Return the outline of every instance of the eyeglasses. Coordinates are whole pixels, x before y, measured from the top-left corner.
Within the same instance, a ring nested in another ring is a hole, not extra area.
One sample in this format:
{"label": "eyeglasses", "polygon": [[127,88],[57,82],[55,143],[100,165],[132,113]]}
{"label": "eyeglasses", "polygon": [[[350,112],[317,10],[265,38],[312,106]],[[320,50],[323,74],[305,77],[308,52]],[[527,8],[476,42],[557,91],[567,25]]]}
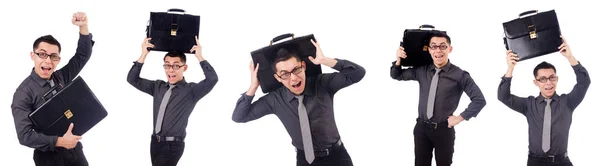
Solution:
{"label": "eyeglasses", "polygon": [[164,69],[168,69],[171,68],[175,70],[177,70],[186,65],[175,65],[165,64],[163,65]]}
{"label": "eyeglasses", "polygon": [[284,80],[286,80],[291,77],[291,75],[292,73],[296,75],[300,74],[303,70],[303,67],[301,66],[299,66],[295,68],[290,72],[286,72],[281,75],[279,75],[277,76]]}
{"label": "eyeglasses", "polygon": [[50,55],[44,52],[34,52],[34,54],[36,54],[39,58],[44,59],[48,59],[46,58],[50,57],[50,60],[54,61],[58,61],[62,58],[57,54],[56,53],[50,54]]}
{"label": "eyeglasses", "polygon": [[542,77],[538,79],[535,79],[538,81],[542,83],[545,83],[549,80],[553,82],[557,81],[558,77],[554,76],[550,76],[549,78],[543,77]]}
{"label": "eyeglasses", "polygon": [[435,50],[439,48],[442,50],[445,50],[449,47],[446,45],[438,45],[440,46],[436,45],[432,45],[428,47],[432,50]]}

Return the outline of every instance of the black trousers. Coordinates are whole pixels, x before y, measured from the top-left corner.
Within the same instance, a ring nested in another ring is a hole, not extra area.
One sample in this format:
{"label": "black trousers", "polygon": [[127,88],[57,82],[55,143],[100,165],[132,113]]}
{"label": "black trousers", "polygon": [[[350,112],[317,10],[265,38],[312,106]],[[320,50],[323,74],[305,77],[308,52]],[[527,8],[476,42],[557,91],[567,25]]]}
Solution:
{"label": "black trousers", "polygon": [[300,150],[297,151],[297,166],[353,166],[352,160],[342,142],[341,146],[331,148],[330,152],[328,156],[321,157],[315,156],[315,157],[314,161],[310,164],[306,161],[304,151]]}
{"label": "black trousers", "polygon": [[181,141],[162,141],[160,142],[155,139],[153,139],[152,138],[150,154],[151,152],[151,160],[152,166],[176,166],[182,155],[184,151],[185,146],[185,142]]}
{"label": "black trousers", "polygon": [[527,165],[528,166],[573,166],[573,165],[568,157],[558,159],[558,158],[553,161],[551,159],[545,158],[535,157],[530,155],[528,158]]}
{"label": "black trousers", "polygon": [[452,163],[452,161],[454,150],[455,132],[454,127],[448,128],[448,122],[442,122],[437,124],[427,123],[417,120],[417,124],[416,124],[413,132],[414,136],[415,154],[415,166],[431,166],[432,162],[432,152],[435,148],[435,158],[437,166],[450,166]]}
{"label": "black trousers", "polygon": [[60,147],[56,147],[56,151],[48,151],[44,152],[36,149],[33,156],[34,162],[36,166],[88,166],[88,163],[82,149],[83,148],[81,142],[79,142],[74,149],[68,149]]}

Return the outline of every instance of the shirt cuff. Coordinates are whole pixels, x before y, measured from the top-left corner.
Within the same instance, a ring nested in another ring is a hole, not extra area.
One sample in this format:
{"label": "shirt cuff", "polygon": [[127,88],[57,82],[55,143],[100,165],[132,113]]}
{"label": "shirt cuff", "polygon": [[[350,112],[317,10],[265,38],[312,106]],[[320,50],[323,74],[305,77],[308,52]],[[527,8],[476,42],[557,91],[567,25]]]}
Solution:
{"label": "shirt cuff", "polygon": [[578,64],[574,66],[571,67],[575,70],[578,70],[582,68],[583,68],[583,67],[579,61],[578,60]]}

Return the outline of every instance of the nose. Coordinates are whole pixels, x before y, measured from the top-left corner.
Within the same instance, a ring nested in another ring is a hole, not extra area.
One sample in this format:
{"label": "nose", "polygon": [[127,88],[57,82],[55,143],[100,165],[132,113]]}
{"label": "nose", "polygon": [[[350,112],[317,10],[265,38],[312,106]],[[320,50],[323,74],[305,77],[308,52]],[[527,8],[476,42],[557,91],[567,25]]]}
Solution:
{"label": "nose", "polygon": [[295,74],[292,73],[290,77],[290,80],[294,80],[292,81],[299,79],[299,77]]}

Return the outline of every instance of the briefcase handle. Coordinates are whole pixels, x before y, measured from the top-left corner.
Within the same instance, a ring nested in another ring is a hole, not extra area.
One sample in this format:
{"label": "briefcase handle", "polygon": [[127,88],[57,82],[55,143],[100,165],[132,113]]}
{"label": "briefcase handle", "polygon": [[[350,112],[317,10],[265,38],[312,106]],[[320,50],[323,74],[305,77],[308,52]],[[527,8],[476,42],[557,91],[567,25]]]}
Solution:
{"label": "briefcase handle", "polygon": [[525,15],[536,13],[535,14],[539,13],[538,12],[538,10],[528,10],[530,11],[526,11],[520,14],[519,13],[519,18],[521,18]]}
{"label": "briefcase handle", "polygon": [[279,41],[283,39],[291,37],[293,40],[294,38],[294,34],[292,33],[286,33],[288,34],[283,34],[278,36],[274,38],[270,41],[270,46],[275,42]]}
{"label": "briefcase handle", "polygon": [[185,10],[176,8],[172,8],[167,11],[168,13],[175,12],[179,12],[185,14]]}
{"label": "briefcase handle", "polygon": [[422,24],[424,25],[419,26],[419,29],[428,28],[435,29],[435,26],[427,24]]}

